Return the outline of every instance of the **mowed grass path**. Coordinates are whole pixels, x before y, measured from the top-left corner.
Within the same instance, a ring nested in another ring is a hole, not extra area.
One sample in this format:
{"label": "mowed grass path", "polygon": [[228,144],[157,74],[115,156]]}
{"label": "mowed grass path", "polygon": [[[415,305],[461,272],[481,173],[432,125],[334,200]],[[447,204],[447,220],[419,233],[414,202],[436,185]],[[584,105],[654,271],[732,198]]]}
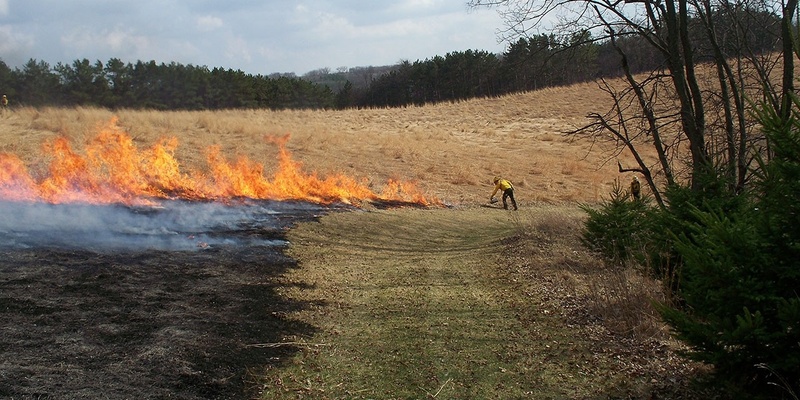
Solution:
{"label": "mowed grass path", "polygon": [[263,398],[446,398],[451,399],[498,398],[577,398],[594,395],[607,377],[581,368],[581,357],[589,357],[580,338],[573,336],[562,320],[537,310],[538,300],[522,293],[522,286],[506,273],[503,241],[542,211],[521,209],[517,214],[499,209],[475,208],[460,210],[402,210],[337,213],[323,217],[319,223],[305,223],[289,232],[290,255],[299,261],[299,267],[290,274],[283,295],[313,304],[308,309],[292,311],[286,317],[319,327],[317,332],[306,337],[285,338],[300,349],[285,365],[266,372]]}

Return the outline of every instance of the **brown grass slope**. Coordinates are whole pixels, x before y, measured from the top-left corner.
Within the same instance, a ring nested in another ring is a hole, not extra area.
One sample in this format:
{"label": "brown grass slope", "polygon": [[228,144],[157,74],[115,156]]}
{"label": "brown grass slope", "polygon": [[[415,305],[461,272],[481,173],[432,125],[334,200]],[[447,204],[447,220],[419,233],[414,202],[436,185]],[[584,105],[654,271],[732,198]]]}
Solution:
{"label": "brown grass slope", "polygon": [[44,169],[47,163],[39,156],[43,142],[57,135],[68,136],[77,150],[94,136],[100,126],[117,115],[121,127],[134,137],[139,148],[148,147],[163,137],[178,137],[179,145],[176,155],[184,170],[205,168],[205,149],[211,145],[220,145],[223,154],[232,160],[241,155],[265,165],[267,172],[276,165],[277,155],[276,146],[264,140],[265,135],[291,135],[287,147],[309,172],[316,171],[321,175],[342,173],[357,179],[366,179],[378,189],[390,178],[416,181],[425,192],[451,204],[474,204],[487,198],[493,175],[502,175],[515,182],[521,202],[596,201],[608,192],[609,185],[619,175],[613,162],[602,163],[612,151],[607,147],[565,137],[562,133],[586,123],[585,116],[607,102],[595,83],[587,83],[495,98],[409,108],[332,111],[288,111],[238,110],[207,112],[112,111],[88,108],[18,108],[0,116],[0,150],[17,154],[35,171]]}

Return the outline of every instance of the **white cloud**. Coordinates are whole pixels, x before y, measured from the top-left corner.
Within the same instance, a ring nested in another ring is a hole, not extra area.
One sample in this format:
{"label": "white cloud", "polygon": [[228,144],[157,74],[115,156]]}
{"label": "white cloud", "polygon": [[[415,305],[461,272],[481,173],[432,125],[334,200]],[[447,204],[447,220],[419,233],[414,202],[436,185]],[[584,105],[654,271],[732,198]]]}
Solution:
{"label": "white cloud", "polygon": [[318,13],[315,17],[312,28],[312,32],[315,36],[319,36],[323,38],[343,38],[341,37],[352,38],[358,36],[358,29],[351,23],[347,19],[343,17],[328,13]]}
{"label": "white cloud", "polygon": [[0,0],[0,16],[5,16],[9,15],[9,1],[11,0]]}
{"label": "white cloud", "polygon": [[222,27],[224,24],[222,19],[217,17],[211,16],[202,16],[197,18],[196,25],[200,31],[212,31]]}
{"label": "white cloud", "polygon": [[411,7],[419,7],[428,8],[438,3],[441,3],[441,1],[433,0],[407,0],[401,3]]}
{"label": "white cloud", "polygon": [[225,49],[225,54],[226,58],[237,63],[245,62],[249,64],[252,60],[252,57],[250,51],[247,41],[240,37],[234,37],[227,40],[227,45]]}
{"label": "white cloud", "polygon": [[0,59],[11,67],[16,66],[20,66],[31,58],[30,54],[35,45],[35,38],[27,34],[15,33],[11,27],[3,24],[0,28]]}
{"label": "white cloud", "polygon": [[151,46],[150,39],[144,36],[132,34],[132,33],[119,30],[114,30],[105,36],[104,42],[108,47],[110,49],[116,52],[133,50],[135,53],[142,54],[146,52]]}
{"label": "white cloud", "polygon": [[60,39],[61,44],[60,50],[64,55],[57,60],[61,62],[70,63],[77,59],[87,58],[91,61],[99,60],[104,63],[111,58],[120,58],[123,62],[152,61],[168,63],[172,62],[198,65],[203,63],[198,55],[204,52],[190,41],[185,41],[168,38],[139,35],[130,30],[115,28],[114,30],[93,32],[86,29],[77,29],[62,35]]}
{"label": "white cloud", "polygon": [[60,40],[66,51],[71,51],[84,52],[88,50],[97,50],[104,51],[109,50],[120,53],[137,54],[146,54],[151,47],[152,49],[151,40],[147,37],[134,34],[118,27],[111,31],[94,31],[84,28],[75,29],[61,36]]}
{"label": "white cloud", "polygon": [[395,8],[399,10],[407,11],[416,11],[430,9],[434,8],[436,5],[441,3],[441,1],[433,0],[404,0],[396,3]]}

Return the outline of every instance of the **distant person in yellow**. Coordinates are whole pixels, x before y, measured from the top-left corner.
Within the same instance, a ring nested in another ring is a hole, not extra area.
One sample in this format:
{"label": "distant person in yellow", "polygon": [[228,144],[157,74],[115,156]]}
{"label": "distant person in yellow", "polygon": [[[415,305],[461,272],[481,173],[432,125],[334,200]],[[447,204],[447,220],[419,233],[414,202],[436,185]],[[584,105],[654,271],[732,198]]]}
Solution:
{"label": "distant person in yellow", "polygon": [[498,190],[502,190],[502,198],[504,209],[508,209],[507,199],[510,198],[510,199],[515,211],[518,209],[514,196],[514,191],[513,186],[511,182],[505,179],[498,177],[494,177],[493,182],[495,184],[495,188],[490,197],[490,202],[494,203],[497,201],[494,197]]}
{"label": "distant person in yellow", "polygon": [[634,176],[631,182],[630,186],[630,190],[631,194],[635,201],[640,199],[641,188],[641,185],[638,179],[638,177]]}
{"label": "distant person in yellow", "polygon": [[0,102],[2,105],[2,107],[4,110],[7,109],[8,105],[8,99],[6,95],[4,93]]}

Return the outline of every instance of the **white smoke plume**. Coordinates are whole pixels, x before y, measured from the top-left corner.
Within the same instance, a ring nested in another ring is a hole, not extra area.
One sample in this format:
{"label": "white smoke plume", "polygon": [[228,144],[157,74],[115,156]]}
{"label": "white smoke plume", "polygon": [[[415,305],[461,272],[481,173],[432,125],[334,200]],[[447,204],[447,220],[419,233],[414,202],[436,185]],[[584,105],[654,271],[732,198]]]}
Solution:
{"label": "white smoke plume", "polygon": [[212,202],[165,201],[153,207],[132,207],[116,205],[63,204],[0,202],[0,249],[17,248],[59,248],[87,250],[96,252],[153,250],[170,251],[193,251],[225,246],[281,246],[285,244],[281,233],[298,220],[307,220],[318,216],[330,208],[303,202],[244,201],[229,205]]}

